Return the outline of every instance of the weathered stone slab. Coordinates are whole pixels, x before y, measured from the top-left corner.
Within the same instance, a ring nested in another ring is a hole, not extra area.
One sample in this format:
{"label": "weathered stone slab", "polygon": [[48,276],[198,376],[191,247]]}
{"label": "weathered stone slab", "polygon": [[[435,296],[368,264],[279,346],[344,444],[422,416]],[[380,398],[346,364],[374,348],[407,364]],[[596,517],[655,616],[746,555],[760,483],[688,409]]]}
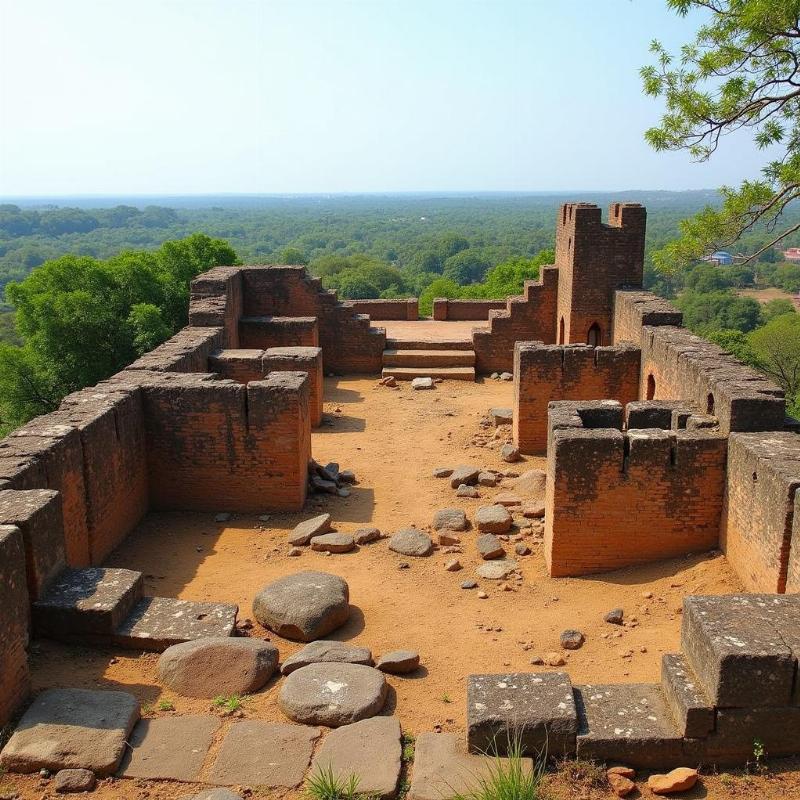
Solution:
{"label": "weathered stone slab", "polygon": [[678,732],[659,686],[655,684],[615,684],[611,685],[588,685],[574,688],[579,720],[577,743],[577,753],[580,758],[615,762],[638,768],[663,768],[683,765],[687,758],[697,758],[691,740],[684,740]]}
{"label": "weathered stone slab", "polygon": [[502,560],[496,560],[489,563],[482,564],[476,568],[476,573],[479,577],[490,580],[504,580],[513,572],[518,568],[518,563],[512,559],[504,559]]}
{"label": "weathered stone slab", "polygon": [[142,597],[143,574],[129,569],[94,568],[80,569],[69,568],[62,571],[32,607],[34,625],[38,634],[61,639],[76,636],[110,636],[128,615],[135,604]]}
{"label": "weathered stone slab", "polygon": [[398,650],[382,653],[376,664],[376,668],[381,671],[391,674],[406,674],[414,671],[419,667],[420,657],[418,652],[411,650]]}
{"label": "weathered stone slab", "polygon": [[[469,755],[460,746],[454,733],[424,733],[417,736],[415,744],[415,755],[412,778],[408,796],[409,800],[449,800],[457,795],[466,796],[480,788],[480,781],[490,778],[497,765],[497,758],[481,755]],[[525,757],[522,761],[522,768],[529,774],[533,768],[533,760]]]}
{"label": "weathered stone slab", "polygon": [[314,742],[321,734],[320,728],[280,723],[273,723],[256,720],[235,722],[224,739],[209,775],[209,782],[218,785],[255,785],[273,788],[292,788],[300,785],[310,761]]}
{"label": "weathered stone slab", "polygon": [[337,727],[365,719],[375,715],[383,708],[388,689],[384,676],[381,672],[368,666],[344,663],[318,663],[303,667],[291,673],[283,683],[278,700],[281,711],[294,721],[307,724]]}
{"label": "weathered stone slab", "polygon": [[509,744],[519,737],[523,754],[537,756],[546,751],[548,757],[574,753],[578,723],[571,682],[568,675],[562,672],[543,673],[515,673],[488,675],[470,675],[468,679],[467,717],[469,748],[471,752],[490,754],[506,754]]}
{"label": "weathered stone slab", "polygon": [[666,702],[671,712],[679,733],[685,737],[696,738],[707,736],[713,729],[715,721],[714,709],[701,687],[683,655],[684,654],[663,654],[662,659],[661,684]]}
{"label": "weathered stone slab", "polygon": [[131,613],[115,632],[113,642],[121,646],[159,651],[177,643],[207,637],[231,636],[235,627],[238,606],[232,604],[199,602],[170,598],[146,597],[138,602]]}
{"label": "weathered stone slab", "polygon": [[314,571],[302,571],[291,575],[285,576],[268,584],[256,596],[253,602],[253,614],[261,624],[285,638],[308,642],[322,637],[344,624],[350,615],[348,584],[340,576]]}
{"label": "weathered stone slab", "polygon": [[126,741],[139,716],[139,703],[133,695],[125,692],[76,689],[50,689],[39,694],[21,719],[14,732],[0,755],[0,767],[13,772],[30,773],[45,769],[52,771],[73,768],[86,768],[100,776],[105,776],[115,773],[123,756]]}
{"label": "weathered stone slab", "polygon": [[213,789],[204,790],[199,793],[186,798],[184,800],[242,800],[242,796],[227,789],[221,788],[215,788]]}
{"label": "weathered stone slab", "polygon": [[506,555],[502,542],[495,536],[489,533],[485,533],[477,537],[476,542],[476,547],[481,558],[485,560],[490,560],[502,558]]}
{"label": "weathered stone slab", "polygon": [[325,534],[331,529],[331,515],[326,513],[306,520],[298,524],[290,533],[288,537],[288,544],[295,546],[304,546],[308,544],[313,537]]}
{"label": "weathered stone slab", "polygon": [[461,484],[472,486],[477,483],[480,469],[476,467],[465,465],[461,465],[454,468],[449,477],[451,487],[456,490]]}
{"label": "weathered stone slab", "polygon": [[332,730],[326,737],[313,761],[311,773],[330,770],[340,779],[347,780],[352,774],[359,777],[357,792],[363,796],[388,800],[395,797],[400,773],[402,752],[400,723],[396,717],[375,717]]}
{"label": "weathered stone slab", "polygon": [[409,556],[420,557],[428,556],[433,550],[433,543],[430,537],[425,533],[414,528],[406,528],[398,531],[392,536],[389,542],[389,549],[400,554]]}
{"label": "weathered stone slab", "polygon": [[455,508],[445,508],[437,511],[434,516],[433,523],[433,530],[440,530],[464,531],[467,527],[467,520],[465,512],[461,509]]}
{"label": "weathered stone slab", "polygon": [[506,532],[511,529],[513,518],[509,511],[502,505],[480,506],[475,515],[475,523],[478,529],[485,533],[501,534]]}
{"label": "weathered stone slab", "polygon": [[315,536],[310,540],[312,550],[320,552],[341,553],[346,553],[352,551],[355,547],[355,542],[352,535],[338,532],[333,532]]}
{"label": "weathered stone slab", "polygon": [[131,778],[170,780],[191,782],[199,780],[201,768],[214,736],[220,726],[220,721],[216,716],[173,716],[140,720],[134,729],[119,775]]}
{"label": "weathered stone slab", "polygon": [[308,644],[284,662],[281,668],[282,675],[288,675],[295,670],[313,663],[350,663],[371,666],[373,662],[371,651],[367,648],[359,647],[336,641],[318,640]]}
{"label": "weathered stone slab", "polygon": [[380,539],[381,537],[381,531],[375,527],[358,528],[353,534],[355,543],[359,545],[363,545],[371,543]]}
{"label": "weathered stone slab", "polygon": [[796,660],[794,655],[774,626],[767,621],[765,610],[759,606],[758,599],[769,596],[753,595],[729,595],[725,596],[693,596],[685,598],[681,634],[681,646],[690,666],[700,681],[712,704],[718,707],[751,708],[788,705],[791,701]]}
{"label": "weathered stone slab", "polygon": [[495,426],[504,425],[511,425],[513,421],[513,411],[511,408],[497,407],[489,409],[489,414]]}
{"label": "weathered stone slab", "polygon": [[181,695],[191,697],[212,697],[223,695],[251,693],[263,687],[271,677],[277,666],[279,654],[276,646],[259,639],[235,637],[209,637],[171,646],[159,657],[158,668],[159,681]]}

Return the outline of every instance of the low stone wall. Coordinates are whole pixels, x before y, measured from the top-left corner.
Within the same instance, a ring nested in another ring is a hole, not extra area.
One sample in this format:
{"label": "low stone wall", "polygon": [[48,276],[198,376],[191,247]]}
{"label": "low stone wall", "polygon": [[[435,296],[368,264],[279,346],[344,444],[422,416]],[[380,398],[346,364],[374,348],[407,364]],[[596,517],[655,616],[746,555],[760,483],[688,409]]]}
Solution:
{"label": "low stone wall", "polygon": [[459,321],[484,321],[489,319],[489,311],[494,310],[506,310],[508,301],[502,300],[476,300],[458,299],[436,298],[433,303],[433,319],[439,321]]}
{"label": "low stone wall", "polygon": [[352,307],[357,313],[369,315],[370,319],[374,321],[389,320],[415,320],[419,319],[418,298],[409,298],[407,299],[379,299],[347,300],[344,304]]}

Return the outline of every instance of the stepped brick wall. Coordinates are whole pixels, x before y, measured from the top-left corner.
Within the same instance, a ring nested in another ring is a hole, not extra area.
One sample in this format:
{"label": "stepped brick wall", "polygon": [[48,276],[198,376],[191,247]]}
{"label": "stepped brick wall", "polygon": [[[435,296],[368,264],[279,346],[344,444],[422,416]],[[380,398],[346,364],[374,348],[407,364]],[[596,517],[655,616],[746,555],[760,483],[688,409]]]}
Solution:
{"label": "stepped brick wall", "polygon": [[644,326],[653,327],[666,325],[676,327],[682,326],[682,313],[666,300],[650,292],[639,290],[617,290],[614,295],[613,340],[615,344],[625,341],[641,346]]}
{"label": "stepped brick wall", "polygon": [[547,467],[545,556],[550,576],[582,575],[705,550],[717,547],[725,482],[726,436],[712,431],[639,429],[622,432],[623,410],[621,404],[605,401],[598,403],[555,402],[551,406]]}
{"label": "stepped brick wall", "polygon": [[488,319],[490,310],[503,310],[507,308],[507,300],[472,300],[458,299],[436,298],[433,304],[433,318],[438,321],[457,320],[468,321],[472,320],[479,321]]}
{"label": "stepped brick wall", "polygon": [[611,344],[614,312],[614,292],[625,287],[641,287],[643,274],[646,209],[637,204],[617,203],[610,205],[607,224],[602,223],[600,207],[584,203],[562,204],[557,220],[555,265],[558,269],[558,343],[592,343],[589,330],[596,325],[596,344]]}
{"label": "stepped brick wall", "polygon": [[29,633],[30,604],[26,578],[25,549],[21,532],[16,526],[2,525],[0,531],[0,731],[8,723],[18,706],[26,700],[30,686],[27,652]]}
{"label": "stepped brick wall", "polygon": [[514,384],[513,426],[514,443],[525,453],[541,453],[547,449],[548,407],[551,401],[614,399],[624,405],[638,398],[641,350],[632,344],[594,348],[584,345],[545,345],[539,342],[518,342],[515,347],[513,368]]}
{"label": "stepped brick wall", "polygon": [[406,320],[413,321],[419,318],[418,298],[409,298],[405,299],[380,299],[348,300],[347,304],[355,309],[358,313],[369,315],[371,319],[376,321],[385,320]]}
{"label": "stepped brick wall", "polygon": [[319,329],[316,317],[242,317],[239,322],[239,347],[244,348],[291,347],[291,346],[314,347],[319,346]]}

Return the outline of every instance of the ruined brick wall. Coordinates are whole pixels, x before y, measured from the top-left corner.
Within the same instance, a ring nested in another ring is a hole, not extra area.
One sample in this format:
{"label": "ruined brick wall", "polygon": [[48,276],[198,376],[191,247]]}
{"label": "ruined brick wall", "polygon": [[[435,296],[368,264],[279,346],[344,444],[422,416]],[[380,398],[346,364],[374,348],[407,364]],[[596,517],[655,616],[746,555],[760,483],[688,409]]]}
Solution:
{"label": "ruined brick wall", "polygon": [[[579,403],[552,403],[547,465],[545,556],[549,574],[554,577],[596,573],[717,547],[725,481],[726,436],[705,430],[664,431],[652,429],[621,432],[622,408],[617,403],[595,403],[614,418],[615,427],[589,427],[578,411]],[[607,425],[609,420],[601,417],[592,424]]]}
{"label": "ruined brick wall", "polygon": [[127,369],[178,372],[206,372],[208,357],[214,352],[225,348],[226,333],[224,328],[187,326],[161,345],[133,362]]}
{"label": "ruined brick wall", "polygon": [[596,344],[609,344],[612,340],[615,291],[624,287],[641,287],[643,275],[646,209],[638,204],[618,203],[610,205],[607,224],[602,224],[600,207],[585,203],[562,204],[558,217],[556,231],[556,265],[559,275],[557,320],[558,332],[556,342],[561,343],[593,343],[589,330],[596,326]]}
{"label": "ruined brick wall", "polygon": [[371,320],[375,321],[388,320],[415,320],[419,319],[418,298],[410,298],[406,299],[378,299],[348,300],[347,304],[359,313],[369,315]]}
{"label": "ruined brick wall", "polygon": [[615,344],[625,340],[641,346],[644,326],[653,327],[665,326],[682,327],[682,313],[672,306],[670,302],[650,292],[639,290],[619,290],[614,293],[614,309],[612,337]]}
{"label": "ruined brick wall", "polygon": [[558,289],[558,269],[546,265],[542,268],[539,282],[525,281],[523,296],[509,298],[506,304],[506,310],[490,310],[489,315],[489,329],[473,330],[473,345],[476,355],[476,372],[484,374],[499,371],[511,371],[513,367],[515,342],[520,341],[540,341],[546,344],[555,343],[555,325]]}
{"label": "ruined brick wall", "polygon": [[514,379],[513,434],[515,443],[523,453],[541,453],[547,449],[548,408],[550,401],[614,399],[624,405],[638,398],[641,350],[632,344],[594,348],[584,345],[545,345],[539,342],[517,342],[514,351],[513,375]]}
{"label": "ruined brick wall", "polygon": [[244,384],[262,379],[265,375],[263,360],[264,354],[264,349],[237,349],[231,350],[225,349],[211,354],[208,358],[207,371],[218,375],[223,378],[235,381]]}
{"label": "ruined brick wall", "polygon": [[730,436],[724,512],[721,527],[720,543],[731,565],[748,591],[769,592],[800,591],[800,575],[796,569],[800,560],[800,535],[795,510],[797,490],[800,486],[800,436],[787,432],[766,433],[735,433]]}
{"label": "ruined brick wall", "polygon": [[241,267],[215,267],[194,279],[191,284],[189,312],[189,325],[195,327],[218,327],[225,331],[224,342],[221,346],[232,348],[238,347],[238,322],[243,313],[243,284]]}
{"label": "ruined brick wall", "polygon": [[29,638],[30,604],[26,580],[25,550],[21,531],[15,526],[2,525],[0,529],[0,731],[9,722],[16,710],[26,701],[30,688],[30,681],[27,656],[27,649]]}
{"label": "ruined brick wall", "polygon": [[230,510],[253,512],[269,509],[298,511],[305,501],[310,450],[309,381],[304,373],[273,372],[264,380],[243,385],[223,380],[213,380],[207,375],[169,375],[143,384],[148,470],[152,507],[164,510]]}
{"label": "ruined brick wall", "polygon": [[645,326],[641,337],[642,357],[640,396],[645,399],[686,401],[702,412],[711,413],[718,417],[722,432],[772,430],[779,430],[783,427],[785,415],[785,402],[782,390],[759,372],[743,364],[720,347],[707,341],[683,328],[669,326],[651,327]]}
{"label": "ruined brick wall", "polygon": [[489,311],[494,310],[506,310],[508,301],[502,300],[472,300],[458,299],[436,298],[433,304],[433,319],[441,321],[449,320],[454,321],[460,320],[465,321],[475,320],[484,321],[489,319]]}
{"label": "ruined brick wall", "polygon": [[243,317],[239,322],[239,346],[244,349],[265,349],[269,347],[289,347],[293,346],[314,347],[319,346],[319,333],[317,317]]}

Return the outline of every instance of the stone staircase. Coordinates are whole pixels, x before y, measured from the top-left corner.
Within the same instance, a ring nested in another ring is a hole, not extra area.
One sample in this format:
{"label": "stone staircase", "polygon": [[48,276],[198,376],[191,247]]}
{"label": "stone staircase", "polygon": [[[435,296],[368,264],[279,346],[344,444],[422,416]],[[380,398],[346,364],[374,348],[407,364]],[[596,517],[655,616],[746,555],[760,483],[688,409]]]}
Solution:
{"label": "stone staircase", "polygon": [[382,377],[393,377],[398,380],[411,380],[417,377],[427,377],[451,380],[475,381],[475,353],[469,340],[438,341],[405,341],[388,339],[386,348],[383,352],[383,362]]}
{"label": "stone staircase", "polygon": [[34,631],[39,636],[61,640],[114,645],[128,648],[161,651],[176,643],[209,636],[228,636],[233,635],[238,607],[230,604],[189,601],[171,598],[144,596],[142,573],[126,569],[94,567],[90,568],[68,568],[61,572],[40,598],[33,603],[32,612]]}

